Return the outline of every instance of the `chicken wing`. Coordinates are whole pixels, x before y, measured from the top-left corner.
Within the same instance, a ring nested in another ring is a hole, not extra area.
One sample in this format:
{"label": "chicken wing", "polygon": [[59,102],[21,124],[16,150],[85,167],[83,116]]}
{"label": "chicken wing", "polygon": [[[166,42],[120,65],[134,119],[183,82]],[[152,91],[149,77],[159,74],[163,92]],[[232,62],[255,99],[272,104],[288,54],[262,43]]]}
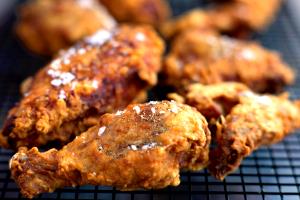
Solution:
{"label": "chicken wing", "polygon": [[163,42],[150,27],[142,26],[130,26],[124,25],[111,31],[101,30],[64,52],[49,64],[37,73],[25,91],[25,97],[15,107],[10,110],[0,135],[0,140],[1,146],[9,148],[14,148],[22,146],[38,146],[43,145],[51,141],[58,141],[62,143],[68,142],[75,135],[82,132],[95,123],[94,117],[125,107],[149,87],[156,84],[158,71],[160,70],[161,58],[164,48]]}
{"label": "chicken wing", "polygon": [[249,35],[249,32],[254,31],[260,31],[267,27],[273,20],[275,15],[281,6],[282,0],[270,0],[266,1],[262,0],[234,0],[230,1],[227,1],[212,7],[208,9],[195,9],[184,14],[173,20],[168,21],[162,25],[161,30],[162,34],[167,38],[171,38],[182,32],[193,28],[213,30],[220,33],[225,33],[233,36],[240,37],[244,37],[245,35]]}
{"label": "chicken wing", "polygon": [[128,106],[125,110],[110,114],[103,115],[100,119],[98,124],[79,136],[73,141],[60,150],[52,149],[41,154],[36,147],[29,150],[22,148],[10,161],[10,167],[13,178],[21,189],[22,194],[26,197],[31,198],[43,192],[49,192],[65,186],[73,186],[89,184],[115,186],[122,190],[161,188],[178,185],[180,181],[179,176],[180,169],[198,170],[206,166],[208,161],[208,150],[210,142],[210,134],[205,118],[198,112],[189,106],[168,101],[150,102],[146,104],[135,104]]}
{"label": "chicken wing", "polygon": [[[219,118],[213,129],[211,129],[216,146],[211,149],[210,154],[210,162],[208,167],[210,172],[217,178],[221,180],[227,175],[237,169],[244,158],[263,145],[270,145],[278,142],[297,128],[300,128],[300,101],[296,101],[292,102],[288,100],[287,95],[276,96],[268,95],[259,95],[254,93],[244,85],[233,83],[223,83],[207,86],[196,84],[189,87],[185,98],[185,103],[195,106],[206,118]],[[220,117],[222,114],[226,117]]]}
{"label": "chicken wing", "polygon": [[44,55],[52,55],[57,53],[61,49],[69,47],[79,40],[86,36],[91,35],[101,28],[109,29],[114,27],[116,23],[113,18],[109,15],[105,8],[100,5],[96,0],[33,0],[21,7],[19,19],[16,26],[16,32],[19,37],[29,49],[36,53]]}
{"label": "chicken wing", "polygon": [[168,4],[166,0],[132,0],[128,1],[122,0],[99,0],[119,22],[126,22],[139,23],[148,24],[152,25],[156,27],[169,18],[171,14],[171,11]]}
{"label": "chicken wing", "polygon": [[275,52],[265,49],[258,44],[253,42],[246,42],[222,36],[209,31],[198,30],[194,29],[185,32],[178,36],[172,45],[170,53],[166,56],[164,67],[164,74],[166,83],[178,89],[191,83],[198,82],[204,84],[210,84],[228,81],[235,81],[244,83],[256,92],[276,92],[281,90],[283,86],[293,83],[294,79],[294,74],[287,64],[284,63],[279,55]]}

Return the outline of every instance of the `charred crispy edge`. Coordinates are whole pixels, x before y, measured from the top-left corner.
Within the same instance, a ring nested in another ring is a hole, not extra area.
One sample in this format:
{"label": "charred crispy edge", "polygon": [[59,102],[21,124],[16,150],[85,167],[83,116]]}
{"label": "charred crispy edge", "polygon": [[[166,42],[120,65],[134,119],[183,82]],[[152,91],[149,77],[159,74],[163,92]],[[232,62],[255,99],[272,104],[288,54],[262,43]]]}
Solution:
{"label": "charred crispy edge", "polygon": [[240,150],[237,149],[233,147],[232,146],[235,140],[231,137],[228,141],[226,138],[226,124],[225,120],[223,116],[221,116],[215,125],[216,127],[216,132],[214,137],[214,141],[217,145],[217,147],[211,149],[209,155],[209,160],[208,169],[212,175],[216,178],[220,180],[222,180],[230,173],[234,170],[240,165],[243,158],[251,153],[250,149],[246,147]]}
{"label": "charred crispy edge", "polygon": [[[218,120],[215,125],[217,127],[215,133],[214,139],[217,144],[217,147],[211,149],[209,157],[210,157],[210,162],[208,166],[208,169],[213,176],[219,180],[223,180],[227,175],[231,173],[239,167],[243,159],[252,153],[256,149],[265,144],[255,144],[254,142],[247,139],[244,143],[238,146],[242,148],[238,148],[234,147],[241,141],[237,138],[230,137],[229,139],[226,137],[227,133],[234,130],[227,129],[226,121],[222,115],[219,122]],[[289,134],[297,128],[300,128],[300,123],[295,122],[290,128],[280,140],[275,140],[269,143],[268,145],[279,142],[288,134]],[[300,100],[296,100],[292,103],[298,108],[298,112],[300,116]],[[288,93],[284,93],[278,98],[288,99]]]}

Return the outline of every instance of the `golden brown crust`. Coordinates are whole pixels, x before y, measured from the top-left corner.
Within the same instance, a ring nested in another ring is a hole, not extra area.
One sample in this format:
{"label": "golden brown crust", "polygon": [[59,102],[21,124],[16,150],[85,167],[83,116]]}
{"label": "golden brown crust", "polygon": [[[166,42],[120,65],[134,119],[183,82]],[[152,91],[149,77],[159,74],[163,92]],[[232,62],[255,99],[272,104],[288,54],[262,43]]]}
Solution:
{"label": "golden brown crust", "polygon": [[217,178],[221,180],[225,178],[225,176],[237,169],[244,157],[249,155],[258,148],[264,145],[270,145],[281,141],[286,136],[296,129],[300,127],[300,110],[299,103],[289,101],[285,98],[276,97],[268,95],[261,96],[253,95],[252,92],[241,94],[245,96],[240,99],[243,102],[232,108],[231,112],[226,117],[224,123],[221,125],[216,133],[217,148],[216,148],[210,152],[210,158],[209,171]]}
{"label": "golden brown crust", "polygon": [[110,12],[119,22],[124,22],[139,23],[148,24],[152,25],[156,27],[169,18],[171,14],[171,11],[168,4],[166,0],[131,0],[127,1],[121,0],[99,0]]}
{"label": "golden brown crust", "polygon": [[157,74],[160,69],[161,57],[164,50],[163,42],[151,28],[143,26],[139,27],[125,25],[112,31],[102,30],[66,51],[62,53],[48,65],[37,73],[33,79],[32,84],[28,86],[29,90],[19,104],[10,111],[4,124],[0,137],[1,146],[5,147],[14,148],[22,146],[37,146],[45,144],[50,141],[57,140],[63,143],[69,141],[74,135],[84,131],[91,126],[92,118],[100,115],[126,106],[148,87],[156,84],[156,78]]}
{"label": "golden brown crust", "polygon": [[185,96],[185,103],[194,106],[208,119],[218,119],[216,124],[211,128],[216,145],[210,152],[210,162],[208,167],[213,176],[221,180],[227,175],[237,169],[244,158],[263,145],[270,145],[278,142],[297,128],[300,128],[300,105],[299,101],[292,102],[288,100],[287,95],[278,96],[266,95],[259,95],[254,93],[244,85],[236,83],[221,83],[207,86],[199,84],[195,84],[189,87],[187,94]]}
{"label": "golden brown crust", "polygon": [[253,42],[246,42],[222,36],[209,31],[195,30],[188,30],[177,37],[172,45],[170,53],[166,57],[163,71],[166,79],[167,84],[171,85],[179,89],[191,83],[212,84],[227,81],[235,81],[244,83],[256,92],[276,92],[281,90],[283,86],[290,84],[294,81],[294,74],[287,64],[284,63],[279,55],[275,52],[270,51]]}
{"label": "golden brown crust", "polygon": [[159,189],[170,185],[175,186],[180,183],[179,174],[180,169],[198,170],[206,166],[208,161],[208,150],[210,142],[210,135],[205,118],[198,112],[189,106],[167,101],[161,102],[150,102],[146,104],[135,104],[128,106],[125,110],[110,114],[103,115],[98,124],[79,136],[61,150],[52,149],[44,153],[40,153],[36,147],[30,150],[22,149],[10,160],[11,175],[21,189],[22,194],[26,197],[31,198],[43,192],[49,192],[65,186],[73,186],[89,184],[114,186],[122,190],[132,190],[141,188],[148,189]]}
{"label": "golden brown crust", "polygon": [[260,31],[264,29],[273,21],[274,17],[281,6],[282,0],[271,0],[267,1],[257,0],[235,0],[231,1],[227,1],[205,10],[197,9],[190,11],[175,19],[167,22],[161,27],[161,31],[163,35],[167,38],[171,38],[187,30],[194,28],[203,29],[207,29],[215,31],[221,33],[225,33],[239,37],[243,37],[248,34],[252,31]]}
{"label": "golden brown crust", "polygon": [[192,9],[194,10],[189,11],[178,17],[174,19],[171,19],[161,24],[160,29],[159,29],[164,38],[168,39],[172,39],[184,32],[192,29],[211,30],[209,31],[215,30],[214,27],[212,18],[211,18],[205,10],[196,9]]}
{"label": "golden brown crust", "polygon": [[212,15],[216,18],[217,26],[221,27],[225,31],[236,30],[239,28],[243,28],[245,29],[259,31],[263,29],[267,26],[272,22],[282,3],[282,0],[271,0],[267,1],[253,0],[233,0],[231,1],[225,2],[217,7],[216,9],[212,11]]}
{"label": "golden brown crust", "polygon": [[116,24],[114,20],[103,7],[94,0],[33,0],[21,7],[20,11],[19,20],[16,26],[16,32],[19,37],[29,49],[36,53],[46,55],[51,55],[55,54],[62,49],[70,46],[84,37],[92,34],[101,28],[108,29],[113,28]]}
{"label": "golden brown crust", "polygon": [[239,96],[242,92],[249,91],[249,88],[243,84],[239,83],[231,82],[226,82],[228,83],[214,84],[210,85],[194,84],[189,85],[186,89],[186,94],[182,97],[184,100],[180,101],[194,107],[210,121],[212,119],[218,119],[222,115],[226,116],[230,112],[231,108],[239,103]]}

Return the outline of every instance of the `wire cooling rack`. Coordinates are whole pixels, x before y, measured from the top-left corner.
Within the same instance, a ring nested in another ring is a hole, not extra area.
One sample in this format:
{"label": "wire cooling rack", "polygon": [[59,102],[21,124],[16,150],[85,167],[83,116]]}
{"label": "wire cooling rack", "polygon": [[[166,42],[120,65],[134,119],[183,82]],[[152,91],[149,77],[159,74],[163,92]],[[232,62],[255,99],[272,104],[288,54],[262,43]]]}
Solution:
{"label": "wire cooling rack", "polygon": [[[37,198],[44,199],[127,199],[142,200],[153,199],[157,200],[194,199],[220,199],[241,200],[239,199],[256,200],[265,199],[270,200],[285,199],[289,200],[300,199],[299,195],[300,187],[300,134],[297,133],[288,137],[281,143],[268,147],[262,148],[246,158],[240,168],[234,173],[226,178],[224,182],[218,181],[211,177],[206,170],[195,172],[181,172],[181,186],[167,188],[163,190],[124,192],[119,191],[112,187],[86,186],[74,188],[64,188],[50,194],[42,194]],[[7,112],[17,101],[19,97],[18,87],[21,81],[27,76],[32,74],[47,61],[47,59],[35,56],[24,50],[14,37],[12,29],[12,25],[15,20],[14,14],[7,23],[2,27],[0,27],[0,126]],[[286,61],[296,69],[300,69],[300,35],[295,25],[298,19],[293,19],[290,8],[285,4],[282,9],[277,20],[266,33],[254,36],[254,39],[259,41],[268,48],[278,50],[282,55]],[[8,161],[13,154],[11,150],[0,149],[0,199],[18,199],[22,198],[16,185],[10,178],[10,173],[8,169]],[[175,15],[197,6],[202,5],[202,1],[198,0],[171,0],[171,4],[174,9]],[[292,98],[300,97],[300,81],[298,78],[296,84],[292,87],[288,88]]]}

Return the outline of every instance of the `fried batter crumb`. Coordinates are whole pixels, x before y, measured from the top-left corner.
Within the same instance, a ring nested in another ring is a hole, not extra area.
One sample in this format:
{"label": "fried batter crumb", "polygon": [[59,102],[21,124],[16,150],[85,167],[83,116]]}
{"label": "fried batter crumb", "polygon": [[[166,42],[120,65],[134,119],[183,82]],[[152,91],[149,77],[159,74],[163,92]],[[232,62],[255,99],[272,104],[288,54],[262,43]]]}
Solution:
{"label": "fried batter crumb", "polygon": [[[23,147],[11,160],[11,170],[13,178],[19,186],[23,195],[28,198],[32,198],[37,195],[44,192],[51,192],[58,188],[67,186],[92,185],[101,185],[114,186],[121,190],[148,189],[157,189],[169,186],[177,186],[180,182],[179,175],[180,169],[199,170],[207,166],[210,140],[210,134],[206,120],[199,112],[189,106],[169,101],[162,101],[155,104],[147,104],[129,105],[124,111],[123,115],[106,114],[101,117],[98,124],[80,135],[73,141],[60,150],[52,149],[43,153],[39,152],[37,148],[27,149]],[[140,116],[135,112],[134,107],[140,107]],[[106,132],[99,136],[99,130]],[[176,107],[177,112],[170,112]],[[152,113],[153,108],[158,112]]]}
{"label": "fried batter crumb", "polygon": [[[81,42],[63,52],[45,67],[39,71],[29,83],[27,82],[23,88],[27,95],[15,107],[11,109],[0,133],[0,140],[1,146],[8,148],[16,148],[22,146],[30,147],[44,145],[51,141],[57,141],[63,144],[69,141],[77,134],[81,133],[94,124],[99,115],[121,109],[133,102],[144,100],[145,92],[149,87],[155,85],[157,81],[157,74],[160,69],[161,59],[164,49],[163,42],[151,28],[147,26],[132,26],[124,25],[111,31],[101,31],[92,36],[86,38]],[[142,41],[135,38],[137,33],[142,33],[146,38]]]}

